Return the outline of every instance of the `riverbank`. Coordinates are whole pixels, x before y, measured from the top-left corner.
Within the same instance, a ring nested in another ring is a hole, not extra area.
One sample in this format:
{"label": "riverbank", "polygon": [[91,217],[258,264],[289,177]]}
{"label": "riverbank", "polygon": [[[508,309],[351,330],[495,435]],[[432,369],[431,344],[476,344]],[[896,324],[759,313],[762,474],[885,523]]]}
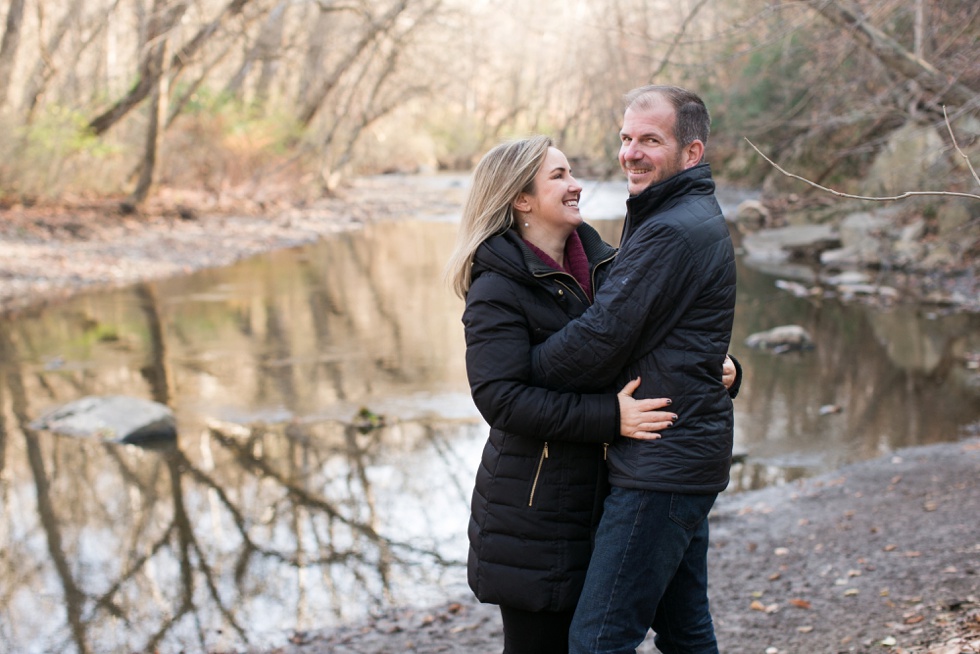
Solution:
{"label": "riverbank", "polygon": [[335,233],[386,220],[458,214],[465,190],[461,176],[418,178],[393,175],[356,179],[333,197],[307,201],[294,201],[287,189],[277,195],[267,190],[261,199],[231,193],[219,200],[206,195],[162,190],[137,214],[121,213],[119,201],[105,200],[94,202],[76,201],[54,205],[16,206],[0,210],[0,315],[15,313],[62,300],[76,294],[190,273],[198,270],[226,266],[255,255],[309,244]]}
{"label": "riverbank", "polygon": [[[712,597],[719,638],[724,652],[889,652],[955,654],[979,652],[980,530],[975,524],[980,511],[980,441],[972,440],[905,451],[797,484],[738,495],[723,495],[713,517]],[[464,188],[449,178],[438,182],[391,178],[361,179],[336,197],[303,204],[272,198],[217,204],[165,195],[138,217],[119,213],[114,204],[77,204],[70,208],[14,207],[0,213],[0,314],[28,311],[82,292],[161,278],[224,265],[264,252],[308,244],[339,231],[406,215],[435,217],[459,211]],[[316,633],[292,634],[292,644],[272,650],[277,654],[408,652],[456,652],[470,654],[500,651],[500,620],[494,607],[476,605],[466,596],[441,607],[396,610],[366,623]],[[655,651],[649,642],[642,651]]]}
{"label": "riverbank", "polygon": [[[712,607],[721,652],[742,654],[798,654],[860,652],[891,652],[895,654],[972,654],[980,651],[980,504],[980,438],[974,437],[959,442],[911,448],[789,485],[736,494],[722,494],[711,517],[712,543],[709,578]],[[484,654],[501,651],[500,619],[495,607],[477,604],[468,596],[442,606],[391,611],[369,622],[324,631],[293,634],[292,644],[260,654],[379,654],[392,652],[426,654]],[[649,637],[639,652],[657,652]]]}

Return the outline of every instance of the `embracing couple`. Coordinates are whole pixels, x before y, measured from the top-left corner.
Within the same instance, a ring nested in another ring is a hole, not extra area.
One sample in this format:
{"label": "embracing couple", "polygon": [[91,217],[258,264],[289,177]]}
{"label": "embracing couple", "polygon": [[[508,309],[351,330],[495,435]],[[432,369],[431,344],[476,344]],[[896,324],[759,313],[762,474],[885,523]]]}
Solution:
{"label": "embracing couple", "polygon": [[485,155],[476,168],[447,275],[455,291],[465,299],[466,366],[473,399],[491,428],[476,478],[469,529],[468,582],[479,600],[501,606],[505,654],[595,653],[634,652],[652,627],[657,648],[667,654],[718,653],[707,596],[708,514],[719,492],[728,486],[733,439],[732,401],[742,377],[737,363],[727,356],[735,307],[735,261],[733,248],[704,153],[711,122],[700,97],[676,86],[646,86],[626,94],[619,160],[628,181],[625,224],[618,249],[606,244],[582,218],[578,207],[581,191],[564,154],[543,135],[500,144]]}

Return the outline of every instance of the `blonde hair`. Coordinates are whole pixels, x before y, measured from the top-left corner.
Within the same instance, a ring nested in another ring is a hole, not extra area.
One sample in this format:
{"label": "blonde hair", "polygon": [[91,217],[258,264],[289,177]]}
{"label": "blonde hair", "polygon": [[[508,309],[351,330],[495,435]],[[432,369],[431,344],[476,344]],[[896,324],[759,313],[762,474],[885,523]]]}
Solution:
{"label": "blonde hair", "polygon": [[472,185],[465,203],[454,250],[446,266],[445,273],[446,281],[458,296],[465,298],[472,280],[471,274],[472,260],[479,246],[490,237],[501,234],[514,225],[514,212],[513,203],[520,193],[533,193],[535,176],[553,143],[552,139],[546,136],[534,136],[529,138],[501,143],[485,154],[474,171]]}

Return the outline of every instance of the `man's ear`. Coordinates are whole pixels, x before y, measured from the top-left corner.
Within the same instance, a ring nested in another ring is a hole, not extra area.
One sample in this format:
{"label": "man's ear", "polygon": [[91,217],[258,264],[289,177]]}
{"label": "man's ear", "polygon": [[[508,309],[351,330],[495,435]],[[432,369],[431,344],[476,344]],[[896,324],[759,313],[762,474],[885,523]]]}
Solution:
{"label": "man's ear", "polygon": [[530,212],[530,202],[527,194],[522,192],[518,194],[517,198],[513,201],[512,205],[515,210],[519,212],[526,213]]}
{"label": "man's ear", "polygon": [[683,148],[684,169],[688,169],[693,167],[700,163],[703,157],[704,151],[704,143],[701,141],[696,139]]}

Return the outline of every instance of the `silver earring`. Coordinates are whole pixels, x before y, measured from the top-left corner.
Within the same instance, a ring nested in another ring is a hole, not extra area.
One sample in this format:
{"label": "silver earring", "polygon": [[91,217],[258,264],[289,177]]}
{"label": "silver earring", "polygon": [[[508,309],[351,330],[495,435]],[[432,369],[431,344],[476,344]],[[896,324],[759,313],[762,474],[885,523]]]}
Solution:
{"label": "silver earring", "polygon": [[524,222],[524,226],[525,228],[529,227],[529,223],[528,222]]}

